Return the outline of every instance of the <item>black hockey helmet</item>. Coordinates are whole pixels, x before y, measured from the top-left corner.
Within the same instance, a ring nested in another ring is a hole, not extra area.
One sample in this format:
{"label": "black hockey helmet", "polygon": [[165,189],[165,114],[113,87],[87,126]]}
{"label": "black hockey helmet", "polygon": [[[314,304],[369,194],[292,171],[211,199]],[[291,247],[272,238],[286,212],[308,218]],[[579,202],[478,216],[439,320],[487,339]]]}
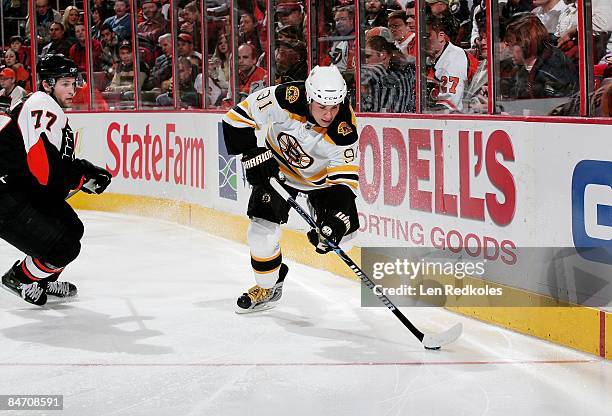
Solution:
{"label": "black hockey helmet", "polygon": [[40,82],[47,81],[52,88],[55,84],[55,81],[60,78],[76,78],[77,83],[81,83],[82,79],[77,66],[73,60],[66,57],[62,54],[52,54],[41,57],[37,66],[37,74]]}

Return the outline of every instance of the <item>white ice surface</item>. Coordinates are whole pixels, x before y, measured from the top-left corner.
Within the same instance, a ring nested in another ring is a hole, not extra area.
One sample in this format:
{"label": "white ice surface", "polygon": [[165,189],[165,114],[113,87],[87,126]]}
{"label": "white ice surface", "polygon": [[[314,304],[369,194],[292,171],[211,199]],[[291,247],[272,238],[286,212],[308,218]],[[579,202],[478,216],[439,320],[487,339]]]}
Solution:
{"label": "white ice surface", "polygon": [[[603,360],[434,308],[407,308],[402,311],[425,331],[442,331],[457,322],[464,322],[464,334],[456,343],[440,351],[426,351],[386,308],[361,308],[358,283],[288,261],[290,271],[279,307],[259,314],[238,315],[233,312],[235,298],[252,284],[247,247],[167,222],[103,213],[81,212],[86,229],[81,256],[65,271],[63,278],[77,283],[81,295],[76,302],[35,307],[0,290],[0,394],[64,394],[64,412],[4,412],[0,414],[173,416],[186,415],[270,416],[281,415],[513,415],[612,415],[612,364]],[[0,240],[0,263],[5,270],[22,255]]]}

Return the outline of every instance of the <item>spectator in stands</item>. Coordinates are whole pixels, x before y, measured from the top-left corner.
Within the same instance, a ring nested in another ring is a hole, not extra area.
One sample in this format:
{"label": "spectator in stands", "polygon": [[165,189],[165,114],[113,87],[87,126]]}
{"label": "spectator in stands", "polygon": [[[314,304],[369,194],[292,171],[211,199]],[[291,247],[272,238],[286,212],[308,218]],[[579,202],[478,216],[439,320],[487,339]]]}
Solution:
{"label": "spectator in stands", "polygon": [[194,55],[201,58],[201,53],[194,51],[193,43],[191,35],[184,33],[179,33],[177,43],[177,47],[178,57],[184,57],[189,58]]}
{"label": "spectator in stands", "polygon": [[110,0],[93,0],[93,4],[94,8],[98,8],[100,10],[100,14],[103,21],[107,19],[109,17],[114,14],[113,8],[109,1]]}
{"label": "spectator in stands", "polygon": [[7,49],[4,54],[4,61],[6,66],[14,71],[16,83],[23,88],[28,92],[32,91],[31,86],[31,80],[30,73],[22,64],[17,61],[17,56],[12,49]]}
{"label": "spectator in stands", "polygon": [[173,69],[172,62],[172,35],[168,33],[160,36],[158,40],[162,53],[156,60],[150,74],[151,81],[153,88],[162,88],[162,83],[172,78],[172,73]]}
{"label": "spectator in stands", "polygon": [[103,19],[101,8],[94,6],[91,13],[92,20],[91,33],[91,37],[100,41],[102,40],[101,30],[103,25],[104,17]]}
{"label": "spectator in stands", "polygon": [[256,65],[257,59],[257,52],[255,47],[249,43],[245,43],[239,46],[238,51],[239,84],[239,91],[241,95],[240,101],[253,92],[262,89],[266,86],[266,82],[267,72],[262,68]]}
{"label": "spectator in stands", "polygon": [[441,18],[431,14],[426,21],[425,53],[431,62],[427,77],[430,103],[427,103],[431,110],[436,110],[458,112],[462,110],[463,106],[462,102],[464,89],[470,80],[470,74],[474,73],[478,65],[478,61],[471,55],[449,41],[449,32],[453,30],[449,15]]}
{"label": "spectator in stands", "polygon": [[556,43],[561,49],[561,45],[571,39],[572,35],[577,31],[578,16],[578,12],[576,4],[576,0],[563,0],[567,7],[560,13],[557,25],[553,33],[554,37],[552,43]]}
{"label": "spectator in stands", "polygon": [[[336,41],[332,44],[329,54],[331,61],[330,63],[337,66],[341,73],[354,70],[355,66],[355,38],[354,15],[354,6],[342,6],[334,9],[335,32],[331,35],[343,37],[344,39]],[[322,62],[324,65],[328,62]]]}
{"label": "spectator in stands", "polygon": [[551,43],[559,48],[574,64],[576,68],[578,68],[579,60],[577,31],[578,17],[578,12],[576,4],[576,0],[563,0],[567,6],[560,14],[557,25],[551,37]]}
{"label": "spectator in stands", "polygon": [[240,17],[238,40],[238,44],[250,43],[255,47],[257,58],[261,55],[263,51],[260,41],[260,37],[258,31],[257,22],[252,14],[244,12]]}
{"label": "spectator in stands", "polygon": [[[215,107],[219,107],[223,98],[227,96],[229,87],[226,81],[220,83],[219,75],[222,71],[220,69],[221,63],[219,59],[211,56],[208,63],[208,88],[206,96],[207,105]],[[201,83],[199,91],[196,84],[196,89],[201,93]]]}
{"label": "spectator in stands", "polygon": [[76,38],[75,27],[79,19],[80,15],[78,8],[74,6],[68,6],[64,11],[62,18],[62,24],[64,25],[65,37],[73,42],[76,42]]}
{"label": "spectator in stands", "polygon": [[201,85],[203,81],[202,74],[202,66],[203,64],[202,59],[196,56],[193,55],[188,58],[192,65],[194,72],[196,76],[194,83],[194,87],[199,94],[202,94],[202,88],[198,88],[198,85],[202,86]]}
{"label": "spectator in stands", "polygon": [[[77,42],[69,49],[68,55],[76,64],[80,73],[87,73],[86,35],[85,37],[86,32],[84,23],[82,20],[76,23],[75,30],[76,38]],[[102,70],[102,45],[97,39],[91,39],[91,60],[93,71],[97,72]]]}
{"label": "spectator in stands", "polygon": [[196,108],[201,107],[201,93],[198,93],[194,86],[196,77],[197,76],[195,68],[189,59],[182,57],[178,58],[179,97],[179,106],[182,108]]}
{"label": "spectator in stands", "polygon": [[416,33],[416,14],[415,1],[411,0],[406,3],[405,11],[406,13],[406,22],[410,31]]}
{"label": "spectator in stands", "polygon": [[159,37],[163,34],[168,32],[168,23],[161,13],[158,0],[142,0],[142,12],[144,21],[138,25],[138,36],[144,38],[153,45],[157,45]]}
{"label": "spectator in stands", "polygon": [[365,22],[363,22],[363,26],[366,30],[370,29],[374,27],[385,26],[386,28],[387,22],[387,11],[385,7],[385,0],[366,0],[365,5]]}
{"label": "spectator in stands", "polygon": [[170,5],[170,0],[161,0],[161,12],[164,17],[167,21],[169,21],[170,15],[170,9],[171,3]]}
{"label": "spectator in stands", "polygon": [[[87,82],[82,82],[84,83],[80,86],[77,85],[73,99],[71,108],[74,110],[83,110],[85,111],[89,109],[91,101],[90,96],[89,86]],[[93,88],[93,96],[94,100],[92,108],[93,110],[102,111],[108,111],[109,109],[108,105],[101,92],[97,88]]]}
{"label": "spectator in stands", "polygon": [[210,70],[208,75],[215,80],[226,95],[229,89],[230,75],[230,69],[231,55],[229,47],[228,34],[220,34],[213,55],[218,61],[218,65],[216,65],[216,72],[214,75]]}
{"label": "spectator in stands", "polygon": [[552,34],[554,33],[558,23],[559,17],[563,11],[568,7],[563,0],[533,0],[533,6],[535,6],[532,12],[535,15],[540,19],[546,28],[548,33]]}
{"label": "spectator in stands", "polygon": [[407,23],[407,16],[405,11],[395,11],[390,13],[388,19],[388,27],[393,37],[396,48],[403,54],[406,56],[416,57],[416,37],[415,33],[411,31]]}
{"label": "spectator in stands", "polygon": [[[457,16],[459,13],[460,7],[460,0],[426,0],[427,11],[426,15],[431,15],[448,20],[447,21],[449,41],[458,46],[465,40],[469,44],[469,34],[471,33],[471,29],[465,33],[466,29]],[[468,17],[468,21],[463,24],[471,24]]]}
{"label": "spectator in stands", "polygon": [[465,91],[463,99],[465,107],[467,113],[488,113],[488,73],[487,62],[488,42],[486,34],[486,14],[484,10],[479,10],[474,18],[479,30],[478,35],[478,40],[476,52],[476,56],[480,62],[475,73]]}
{"label": "spectator in stands", "polygon": [[612,53],[612,42],[611,38],[612,32],[612,8],[609,0],[591,0],[592,6],[592,27],[595,47],[594,50],[594,61],[599,62],[608,52]]}
{"label": "spectator in stands", "polygon": [[194,49],[198,51],[202,50],[201,39],[201,25],[200,10],[197,1],[192,1],[186,5],[183,11],[184,15],[185,22],[180,26],[180,31],[187,33],[191,35],[193,40]]}
{"label": "spectator in stands", "polygon": [[131,39],[131,19],[129,11],[129,2],[126,0],[116,0],[114,7],[115,15],[112,16],[106,19],[103,24],[110,26],[114,33],[116,34],[119,41]]}
{"label": "spectator in stands", "polygon": [[403,65],[394,57],[398,54],[402,54],[384,36],[371,35],[367,37],[365,48],[365,58],[366,64],[361,67],[361,84],[363,91],[361,102],[362,111],[371,112],[414,112],[416,107],[415,87],[416,83],[416,73],[414,64]]}
{"label": "spectator in stands", "polygon": [[515,73],[511,82],[505,86],[502,82],[502,94],[512,98],[531,98],[562,97],[571,95],[578,90],[578,76],[573,64],[560,50],[551,44],[549,33],[538,17],[534,15],[525,15],[508,25],[504,41],[510,50],[515,67]]}
{"label": "spectator in stands", "polygon": [[[594,117],[612,117],[612,78],[608,78],[593,92],[590,93],[588,98],[589,116]],[[573,95],[569,101],[558,106],[551,111],[548,115],[557,116],[580,116],[580,108],[581,94],[578,92]],[[612,71],[609,75],[612,77]]]}
{"label": "spectator in stands", "polygon": [[48,54],[63,54],[64,56],[68,56],[69,48],[75,43],[71,40],[66,38],[65,35],[63,24],[58,22],[55,22],[51,24],[50,30],[51,42],[42,48],[41,56],[44,56]]}
{"label": "spectator in stands", "polygon": [[275,52],[276,74],[276,78],[275,83],[278,84],[293,81],[305,80],[307,76],[306,45],[303,41],[298,40],[290,41],[278,41],[277,39]]}
{"label": "spectator in stands", "polygon": [[[178,74],[179,80],[178,84],[179,98],[179,104],[181,108],[194,107],[200,107],[201,99],[201,93],[197,92],[194,86],[195,76],[191,63],[186,57],[179,57],[177,61],[178,67]],[[158,96],[156,100],[157,105],[164,106],[174,106],[174,89]]]}
{"label": "spectator in stands", "polygon": [[431,13],[435,16],[440,17],[444,17],[450,13],[449,8],[449,0],[426,0],[427,5],[430,7]]}
{"label": "spectator in stands", "polygon": [[280,27],[291,26],[295,26],[300,28],[300,32],[303,28],[304,20],[304,13],[302,4],[298,2],[290,1],[284,1],[277,4],[275,10],[278,24]]}
{"label": "spectator in stands", "polygon": [[10,98],[11,102],[10,106],[12,107],[20,101],[27,94],[26,90],[19,86],[16,82],[16,77],[15,73],[11,68],[5,67],[0,73],[0,87],[2,88],[0,91],[0,97],[6,97]]}
{"label": "spectator in stands", "polygon": [[[49,6],[49,0],[35,0],[36,14],[36,34],[39,50],[51,41],[49,29],[53,22],[61,22],[61,17],[60,13]],[[26,28],[30,27],[29,17],[26,23]]]}
{"label": "spectator in stands", "polygon": [[[117,66],[114,76],[110,84],[107,88],[107,92],[121,93],[126,98],[133,99],[134,81],[135,72],[133,58],[132,47],[130,41],[125,40],[120,43],[119,50],[119,55],[120,61]],[[142,86],[146,78],[146,68],[141,66],[137,72],[139,89]]]}
{"label": "spectator in stands", "polygon": [[[577,8],[575,0],[565,0],[567,7],[561,14],[554,35],[558,39],[556,44],[564,53],[568,57],[573,60],[576,66],[578,65],[578,27]],[[606,53],[607,43],[612,32],[612,9],[608,0],[592,0],[592,17],[593,45],[592,49],[594,62],[599,62]]]}
{"label": "spectator in stands", "polygon": [[26,67],[26,68],[30,66],[30,48],[24,47],[23,44],[23,39],[19,36],[12,36],[10,39],[10,48],[16,53],[17,57],[17,61]]}
{"label": "spectator in stands", "polygon": [[102,62],[103,70],[109,72],[113,67],[115,62],[119,62],[119,55],[118,51],[119,41],[116,35],[113,31],[111,27],[107,25],[103,25],[101,29]]}

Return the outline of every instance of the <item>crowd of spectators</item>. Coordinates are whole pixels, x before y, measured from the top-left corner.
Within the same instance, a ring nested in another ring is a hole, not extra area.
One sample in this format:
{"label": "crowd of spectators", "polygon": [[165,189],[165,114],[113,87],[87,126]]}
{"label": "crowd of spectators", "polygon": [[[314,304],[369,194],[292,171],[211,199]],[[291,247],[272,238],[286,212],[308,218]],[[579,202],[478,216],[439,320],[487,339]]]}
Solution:
{"label": "crowd of spectators", "polygon": [[[235,0],[234,28],[230,27],[231,0],[88,0],[86,17],[83,1],[34,0],[34,37],[13,35],[4,51],[0,76],[0,97],[14,98],[32,91],[30,45],[35,42],[37,56],[61,53],[73,59],[94,91],[92,97],[83,91],[82,104],[102,108],[132,108],[137,101],[140,107],[225,108],[268,85],[306,79],[310,58],[312,65],[337,65],[349,85],[349,98],[354,105],[359,94],[361,112],[415,112],[419,100],[424,112],[469,113],[487,113],[489,109],[488,51],[497,55],[496,77],[497,112],[513,114],[513,102],[522,101],[521,107],[535,106],[536,110],[527,113],[578,115],[580,54],[576,0],[499,0],[498,33],[490,46],[487,35],[487,0],[423,0],[424,32],[419,34],[416,25],[417,12],[414,0],[363,0],[360,5],[362,15],[357,19],[356,0],[320,0],[320,7],[307,9],[304,0]],[[590,98],[594,114],[612,86],[612,50],[608,49],[612,28],[612,10],[606,0],[592,0],[593,18],[592,60],[594,64],[595,91]],[[27,10],[20,1],[11,1],[26,19]],[[421,79],[422,96],[417,101],[416,88],[418,75]],[[423,52],[418,69],[417,40]],[[360,91],[357,95],[356,73],[360,74]],[[360,36],[361,51],[356,50],[356,36]]]}

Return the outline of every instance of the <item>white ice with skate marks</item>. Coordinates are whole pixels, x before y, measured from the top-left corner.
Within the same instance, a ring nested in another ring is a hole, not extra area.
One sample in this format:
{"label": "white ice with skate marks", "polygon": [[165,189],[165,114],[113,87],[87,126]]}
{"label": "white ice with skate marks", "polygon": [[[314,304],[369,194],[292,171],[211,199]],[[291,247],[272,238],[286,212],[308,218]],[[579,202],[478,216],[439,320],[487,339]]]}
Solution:
{"label": "white ice with skate marks", "polygon": [[[50,415],[239,415],[514,415],[608,415],[612,413],[612,365],[593,357],[434,308],[403,308],[403,312],[424,331],[440,332],[461,321],[465,327],[461,339],[439,351],[426,351],[386,308],[360,308],[359,283],[291,262],[281,301],[276,308],[257,314],[241,315],[234,314],[235,298],[253,284],[247,247],[171,223],[113,214],[81,212],[86,228],[82,253],[62,276],[78,285],[78,301],[37,308],[4,291],[0,292],[0,394],[63,394],[65,410]],[[0,241],[0,263],[7,270],[20,253]]]}

